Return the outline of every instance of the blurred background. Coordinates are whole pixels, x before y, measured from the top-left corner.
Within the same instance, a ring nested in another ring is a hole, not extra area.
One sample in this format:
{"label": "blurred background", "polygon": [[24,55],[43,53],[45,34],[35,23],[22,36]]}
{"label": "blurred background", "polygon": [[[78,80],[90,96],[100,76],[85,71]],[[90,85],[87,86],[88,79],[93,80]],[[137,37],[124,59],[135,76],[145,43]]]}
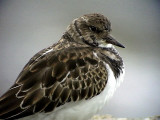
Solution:
{"label": "blurred background", "polygon": [[42,49],[47,47],[58,41],[67,27],[73,19],[84,14],[93,13],[100,13],[108,17],[112,24],[112,35],[116,37],[118,41],[125,45],[126,49],[117,48],[125,63],[126,69],[126,75],[123,84],[118,88],[113,97],[99,114],[111,114],[117,117],[144,117],[156,115],[160,115],[160,62],[160,23],[160,0],[78,0],[32,0],[0,0],[0,96],[15,82],[16,78],[24,66],[33,55]]}

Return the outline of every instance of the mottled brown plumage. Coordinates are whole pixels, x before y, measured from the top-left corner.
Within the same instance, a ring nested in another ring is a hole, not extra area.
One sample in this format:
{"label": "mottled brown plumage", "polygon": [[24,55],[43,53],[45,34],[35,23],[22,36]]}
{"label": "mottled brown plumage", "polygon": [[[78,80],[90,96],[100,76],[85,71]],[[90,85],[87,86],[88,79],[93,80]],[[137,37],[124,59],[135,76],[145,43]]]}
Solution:
{"label": "mottled brown plumage", "polygon": [[107,48],[99,47],[102,43],[102,42],[106,44],[110,43],[118,46],[123,47],[123,46],[112,38],[109,34],[111,30],[110,23],[107,18],[102,15],[98,14],[88,14],[74,20],[68,28],[58,43],[51,46],[41,51],[32,57],[30,61],[28,62],[19,75],[15,83],[0,99],[0,118],[5,119],[12,119],[24,117],[38,112],[43,112],[48,113],[52,111],[56,108],[70,102],[74,102],[78,101],[91,99],[95,96],[99,95],[103,91],[107,84],[108,76],[108,72],[106,68],[106,64],[108,64],[112,70],[116,79],[122,71],[123,65],[122,59],[114,48]]}

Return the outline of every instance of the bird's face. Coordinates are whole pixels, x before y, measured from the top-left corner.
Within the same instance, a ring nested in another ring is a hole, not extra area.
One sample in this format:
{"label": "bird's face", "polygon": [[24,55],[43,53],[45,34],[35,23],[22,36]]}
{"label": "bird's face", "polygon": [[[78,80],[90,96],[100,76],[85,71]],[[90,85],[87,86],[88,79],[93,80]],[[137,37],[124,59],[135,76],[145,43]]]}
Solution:
{"label": "bird's face", "polygon": [[109,20],[104,16],[100,14],[88,14],[76,19],[72,22],[72,23],[68,28],[72,29],[72,33],[71,34],[73,38],[76,38],[74,39],[78,41],[76,42],[82,42],[91,46],[99,47],[104,46],[108,46],[106,45],[111,44],[124,48],[124,46],[117,41],[110,35],[111,29],[111,24]]}

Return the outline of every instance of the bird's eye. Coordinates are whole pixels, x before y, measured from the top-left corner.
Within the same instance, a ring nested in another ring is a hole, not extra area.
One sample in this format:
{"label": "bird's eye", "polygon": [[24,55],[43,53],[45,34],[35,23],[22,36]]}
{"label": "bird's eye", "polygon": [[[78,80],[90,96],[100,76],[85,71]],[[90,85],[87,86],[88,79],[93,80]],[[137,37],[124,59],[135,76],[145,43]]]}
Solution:
{"label": "bird's eye", "polygon": [[99,33],[102,31],[97,28],[98,27],[91,26],[89,26],[89,29],[94,32]]}

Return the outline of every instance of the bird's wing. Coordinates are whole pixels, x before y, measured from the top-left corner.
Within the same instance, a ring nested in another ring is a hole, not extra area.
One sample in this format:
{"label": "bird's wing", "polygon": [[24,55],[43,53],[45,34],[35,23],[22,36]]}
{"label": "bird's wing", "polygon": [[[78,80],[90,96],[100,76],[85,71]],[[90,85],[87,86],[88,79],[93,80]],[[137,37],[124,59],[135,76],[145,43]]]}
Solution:
{"label": "bird's wing", "polygon": [[40,52],[34,56],[24,68],[18,77],[15,83],[0,99],[0,119],[4,119],[8,118],[15,119],[30,115],[39,112],[49,112],[62,105],[68,102],[72,102],[79,101],[83,99],[89,99],[101,93],[105,86],[107,82],[107,71],[103,62],[96,56],[91,48],[66,48],[62,50],[58,51],[54,51],[53,49],[49,48],[50,49],[45,49]]}

